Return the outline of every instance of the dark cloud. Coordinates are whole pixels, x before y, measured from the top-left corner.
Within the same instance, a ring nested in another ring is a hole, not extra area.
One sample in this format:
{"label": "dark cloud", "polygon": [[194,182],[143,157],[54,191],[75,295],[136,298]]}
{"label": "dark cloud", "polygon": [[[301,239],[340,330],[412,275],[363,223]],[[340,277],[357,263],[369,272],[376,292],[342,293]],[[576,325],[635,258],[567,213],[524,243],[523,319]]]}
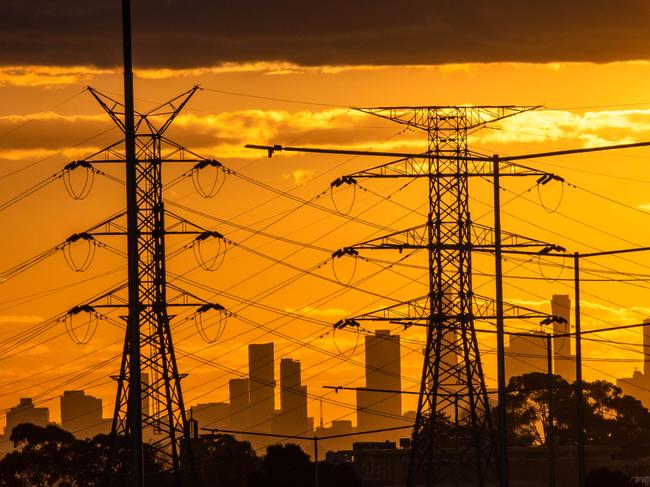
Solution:
{"label": "dark cloud", "polygon": [[[650,58],[650,3],[646,0],[548,0],[544,1],[500,0],[332,0],[325,1],[280,0],[134,0],[135,61],[137,66],[174,68],[208,66],[226,62],[284,60],[304,65],[381,64],[431,64],[461,62],[526,61],[533,62],[564,61],[590,61],[599,62]],[[34,64],[115,66],[120,63],[120,2],[116,0],[4,0],[0,5],[0,64]]]}

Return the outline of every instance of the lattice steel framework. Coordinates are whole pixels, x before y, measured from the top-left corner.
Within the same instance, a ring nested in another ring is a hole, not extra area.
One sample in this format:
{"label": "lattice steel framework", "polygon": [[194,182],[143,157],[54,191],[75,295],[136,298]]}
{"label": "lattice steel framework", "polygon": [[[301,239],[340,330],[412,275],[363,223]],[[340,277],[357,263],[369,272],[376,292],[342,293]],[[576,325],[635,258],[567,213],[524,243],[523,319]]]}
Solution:
{"label": "lattice steel framework", "polygon": [[[150,111],[143,113],[135,112],[137,232],[138,270],[138,290],[137,317],[140,340],[140,373],[148,375],[148,381],[143,381],[141,390],[142,428],[153,434],[152,444],[161,460],[177,474],[177,484],[181,483],[181,440],[187,435],[187,423],[181,385],[183,375],[179,373],[173,344],[168,307],[165,255],[165,211],[163,198],[162,165],[167,162],[194,162],[198,168],[210,164],[220,166],[219,162],[205,159],[167,138],[165,132],[199,87],[195,87]],[[130,377],[133,370],[131,348],[127,332],[117,386],[117,393],[111,434],[128,437],[132,434],[129,418]],[[90,92],[119,128],[125,132],[123,104],[89,87]],[[126,163],[123,139],[83,160],[91,164],[108,163]],[[174,234],[211,233],[194,226],[188,230],[189,222],[180,220],[174,224],[184,230],[175,229]],[[109,298],[109,304],[93,303],[94,307],[115,307],[125,300],[107,295],[98,301]],[[184,302],[181,306],[200,306],[206,302],[194,304]],[[116,234],[110,231],[93,233],[97,235]],[[183,290],[173,287],[175,294],[183,294]]]}
{"label": "lattice steel framework", "polygon": [[[491,176],[491,163],[466,160],[475,155],[468,149],[468,135],[488,123],[529,110],[535,107],[393,107],[365,109],[361,111],[409,126],[425,133],[427,137],[427,156],[425,160],[406,158],[346,176],[345,182],[353,182],[358,178],[424,177],[428,179],[429,212],[426,224],[344,249],[349,254],[361,249],[418,248],[428,249],[429,291],[427,296],[350,319],[342,325],[355,324],[357,320],[378,320],[414,324],[425,321],[427,330],[420,392],[414,429],[407,485],[413,486],[422,481],[428,486],[456,480],[482,485],[495,478],[494,437],[489,404],[473,318],[494,319],[493,300],[481,297],[479,306],[472,290],[472,250],[491,248],[494,236],[491,229],[472,224],[470,216],[468,181],[470,176]],[[510,234],[505,237],[505,246],[522,247],[544,247],[548,244]],[[541,175],[546,174],[523,167],[508,167],[510,175]],[[539,316],[538,312],[513,308],[509,311],[512,316]],[[453,442],[448,440],[453,429]]]}

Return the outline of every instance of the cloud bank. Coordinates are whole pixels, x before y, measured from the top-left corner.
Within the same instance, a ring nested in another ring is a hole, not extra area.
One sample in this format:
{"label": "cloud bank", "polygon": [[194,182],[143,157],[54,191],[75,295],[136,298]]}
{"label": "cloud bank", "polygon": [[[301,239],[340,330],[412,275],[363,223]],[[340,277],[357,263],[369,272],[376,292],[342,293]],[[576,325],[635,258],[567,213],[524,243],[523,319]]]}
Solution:
{"label": "cloud bank", "polygon": [[[432,64],[511,61],[526,62],[581,61],[602,62],[645,59],[650,57],[650,32],[647,28],[650,5],[646,0],[588,0],[529,2],[517,0],[404,0],[397,2],[386,0],[307,2],[297,0],[217,2],[210,0],[134,0],[133,14],[135,62],[138,67],[187,68],[256,61],[285,61],[305,66]],[[3,21],[0,31],[0,65],[92,65],[102,67],[118,66],[121,61],[120,2],[80,2],[73,0],[7,0],[0,3],[0,17]]]}

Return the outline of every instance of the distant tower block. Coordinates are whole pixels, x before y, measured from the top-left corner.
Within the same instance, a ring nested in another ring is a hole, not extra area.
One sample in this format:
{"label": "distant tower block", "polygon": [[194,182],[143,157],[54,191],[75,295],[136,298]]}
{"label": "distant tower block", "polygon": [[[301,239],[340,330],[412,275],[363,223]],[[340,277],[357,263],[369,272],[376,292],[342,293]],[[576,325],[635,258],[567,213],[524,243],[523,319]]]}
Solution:
{"label": "distant tower block", "polygon": [[[645,326],[643,329],[643,349],[644,355],[643,372],[636,370],[633,373],[632,377],[617,379],[616,384],[622,389],[623,394],[632,396],[641,401],[646,408],[650,408],[650,326]],[[642,323],[650,325],[650,319],[645,319]]]}
{"label": "distant tower block", "polygon": [[509,346],[505,348],[506,370],[506,377],[520,376],[532,372],[546,373],[547,369],[547,351],[546,334],[542,332],[531,332],[531,334],[540,334],[539,338],[530,336],[523,336],[511,335],[509,339]]}
{"label": "distant tower block", "polygon": [[[575,356],[571,352],[571,341],[570,337],[559,337],[553,339],[553,360],[554,374],[559,375],[571,383],[575,380]],[[567,322],[563,323],[554,322],[553,327],[553,335],[559,335],[566,334],[571,332],[571,298],[567,295],[553,295],[551,303],[552,315],[564,318]]]}
{"label": "distant tower block", "polygon": [[20,398],[19,404],[11,408],[6,411],[6,424],[4,432],[4,439],[9,440],[14,427],[15,427],[23,423],[29,423],[43,427],[47,426],[49,422],[49,409],[46,407],[35,407],[32,398]]}
{"label": "distant tower block", "polygon": [[249,356],[249,393],[250,405],[249,410],[253,430],[260,432],[271,433],[275,407],[274,396],[275,383],[274,372],[274,343],[266,343],[264,344],[250,344],[248,348]]}
{"label": "distant tower block", "polygon": [[280,361],[280,390],[281,408],[278,414],[276,423],[278,433],[300,435],[304,435],[309,430],[307,411],[307,388],[301,384],[301,365],[299,361],[287,358]]}
{"label": "distant tower block", "polygon": [[230,426],[235,430],[247,430],[250,425],[250,420],[249,407],[250,403],[249,398],[249,379],[231,379],[229,383],[230,411]]}
{"label": "distant tower block", "polygon": [[76,438],[91,438],[100,433],[107,434],[110,430],[111,424],[111,420],[104,420],[102,416],[102,400],[86,394],[81,390],[65,390],[60,400],[61,416],[61,422],[62,428],[74,434]]}
{"label": "distant tower block", "polygon": [[[381,389],[395,391],[401,390],[400,335],[391,335],[389,330],[377,330],[374,336],[365,336],[366,384],[367,389]],[[386,428],[404,425],[401,421],[401,395],[387,392],[376,392],[359,389],[357,393],[357,426],[360,431]],[[393,435],[384,432],[383,437],[389,437]],[[397,432],[394,436],[400,436]]]}

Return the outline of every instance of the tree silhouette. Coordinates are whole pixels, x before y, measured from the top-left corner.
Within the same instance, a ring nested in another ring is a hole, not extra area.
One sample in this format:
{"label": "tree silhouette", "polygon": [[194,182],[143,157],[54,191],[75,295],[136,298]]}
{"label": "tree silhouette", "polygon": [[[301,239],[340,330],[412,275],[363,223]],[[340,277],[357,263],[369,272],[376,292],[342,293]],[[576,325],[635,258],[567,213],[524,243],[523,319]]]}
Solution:
{"label": "tree silhouette", "polygon": [[[70,433],[54,425],[42,427],[27,423],[16,426],[13,430],[10,438],[16,450],[7,454],[0,462],[0,486],[5,487],[57,486],[84,487],[91,487],[103,485],[107,473],[105,468],[111,446],[116,460],[114,467],[115,471],[111,476],[111,486],[127,486],[126,478],[116,473],[122,469],[127,450],[128,442],[127,438],[117,437],[112,444],[108,435],[99,435],[91,439],[78,440]],[[149,479],[159,486],[169,485],[171,479],[156,459],[152,447],[145,445],[145,471]]]}
{"label": "tree silhouette", "polygon": [[598,468],[590,471],[586,477],[586,487],[642,487],[644,484],[635,480],[629,475],[616,470],[610,470],[606,468]]}
{"label": "tree silhouette", "polygon": [[[634,397],[623,394],[620,388],[606,381],[583,382],[585,439],[589,444],[614,446],[619,448],[619,456],[630,458],[648,455],[650,451],[650,412]],[[545,444],[549,429],[547,375],[542,373],[532,373],[512,377],[508,385],[507,407],[509,432],[512,444],[532,446]],[[573,444],[576,436],[576,405],[575,384],[571,384],[555,374],[552,378],[554,409],[553,431],[557,442],[561,444]]]}

